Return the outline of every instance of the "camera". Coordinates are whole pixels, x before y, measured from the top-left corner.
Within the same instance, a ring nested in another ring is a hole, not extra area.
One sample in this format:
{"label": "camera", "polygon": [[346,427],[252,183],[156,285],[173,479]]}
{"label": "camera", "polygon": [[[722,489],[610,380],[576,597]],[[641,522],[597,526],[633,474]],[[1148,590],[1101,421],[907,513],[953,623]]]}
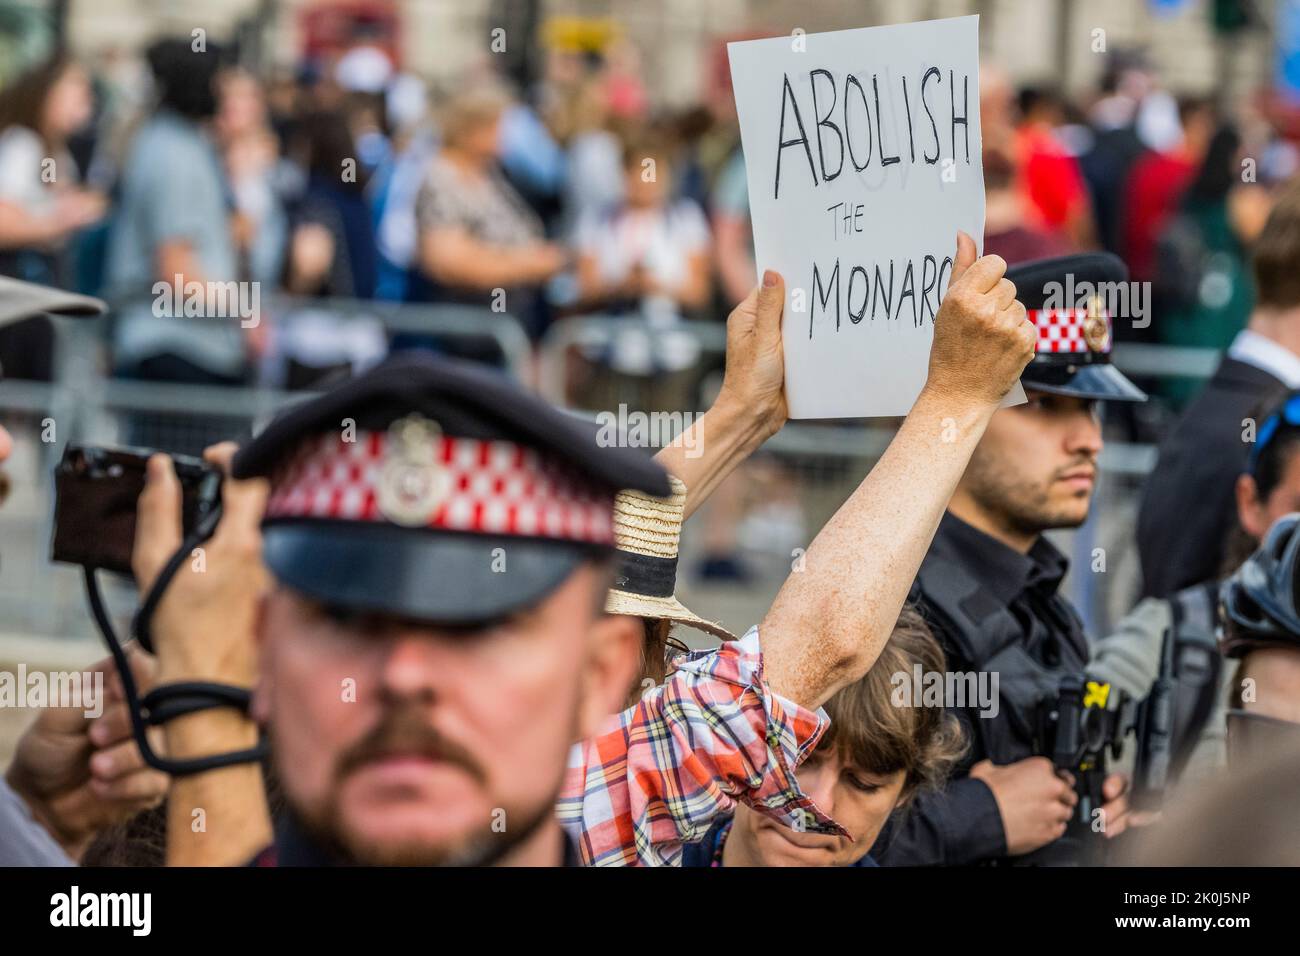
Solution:
{"label": "camera", "polygon": [[[147,449],[92,446],[69,444],[55,470],[55,505],[51,560],[131,575],[131,557],[134,544],[137,503],[145,484],[147,460],[154,452]],[[220,504],[222,476],[219,470],[200,459],[184,456],[171,456],[181,485],[183,534],[187,535]]]}

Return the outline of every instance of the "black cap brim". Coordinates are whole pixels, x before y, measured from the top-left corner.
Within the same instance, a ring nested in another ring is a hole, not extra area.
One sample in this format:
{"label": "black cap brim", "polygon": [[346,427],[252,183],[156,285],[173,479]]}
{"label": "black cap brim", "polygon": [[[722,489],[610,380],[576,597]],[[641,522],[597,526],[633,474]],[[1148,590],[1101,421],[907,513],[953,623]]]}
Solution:
{"label": "black cap brim", "polygon": [[1110,363],[1095,363],[1076,366],[1030,366],[1022,376],[1022,384],[1025,388],[1046,393],[1066,395],[1080,398],[1105,401],[1141,402],[1147,400],[1147,395]]}
{"label": "black cap brim", "polygon": [[349,523],[345,534],[331,521],[294,520],[268,523],[263,529],[264,563],[281,584],[325,604],[451,626],[477,625],[501,619],[538,603],[561,585],[581,564],[607,552],[597,546],[551,539],[441,532],[416,532],[393,525]]}

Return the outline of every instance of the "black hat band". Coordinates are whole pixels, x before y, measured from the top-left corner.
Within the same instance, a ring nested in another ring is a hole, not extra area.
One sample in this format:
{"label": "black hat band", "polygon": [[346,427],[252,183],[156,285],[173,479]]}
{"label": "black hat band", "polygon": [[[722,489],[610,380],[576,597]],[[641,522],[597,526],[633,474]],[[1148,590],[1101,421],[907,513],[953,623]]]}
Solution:
{"label": "black hat band", "polygon": [[674,595],[677,563],[677,557],[660,557],[618,550],[619,568],[613,586],[617,590],[648,597],[669,598]]}

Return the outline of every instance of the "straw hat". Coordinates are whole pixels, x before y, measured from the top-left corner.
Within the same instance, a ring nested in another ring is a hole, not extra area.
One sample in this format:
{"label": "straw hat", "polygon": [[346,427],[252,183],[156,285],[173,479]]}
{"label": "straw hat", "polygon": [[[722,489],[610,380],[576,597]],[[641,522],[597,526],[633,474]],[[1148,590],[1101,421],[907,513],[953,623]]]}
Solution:
{"label": "straw hat", "polygon": [[635,491],[621,491],[616,497],[614,511],[614,529],[619,565],[614,587],[609,590],[605,607],[606,613],[628,615],[679,622],[727,640],[736,640],[735,636],[721,625],[700,618],[685,607],[674,596],[679,541],[687,489],[683,482],[669,475],[672,491],[668,498],[657,498]]}

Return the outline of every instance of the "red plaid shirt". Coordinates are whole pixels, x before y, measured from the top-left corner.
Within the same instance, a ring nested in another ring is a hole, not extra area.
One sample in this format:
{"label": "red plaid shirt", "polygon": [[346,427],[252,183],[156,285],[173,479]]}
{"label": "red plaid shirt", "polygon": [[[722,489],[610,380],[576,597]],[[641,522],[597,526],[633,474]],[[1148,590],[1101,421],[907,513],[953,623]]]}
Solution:
{"label": "red plaid shirt", "polygon": [[846,836],[846,831],[818,809],[799,788],[794,770],[813,750],[829,722],[823,709],[814,713],[771,692],[763,678],[758,629],[753,627],[742,640],[723,644],[715,650],[682,655],[666,683],[647,693],[636,706],[616,715],[600,733],[573,748],[557,813],[586,865],[680,865],[683,843],[699,841],[719,818],[732,812],[739,801],[795,829]]}

